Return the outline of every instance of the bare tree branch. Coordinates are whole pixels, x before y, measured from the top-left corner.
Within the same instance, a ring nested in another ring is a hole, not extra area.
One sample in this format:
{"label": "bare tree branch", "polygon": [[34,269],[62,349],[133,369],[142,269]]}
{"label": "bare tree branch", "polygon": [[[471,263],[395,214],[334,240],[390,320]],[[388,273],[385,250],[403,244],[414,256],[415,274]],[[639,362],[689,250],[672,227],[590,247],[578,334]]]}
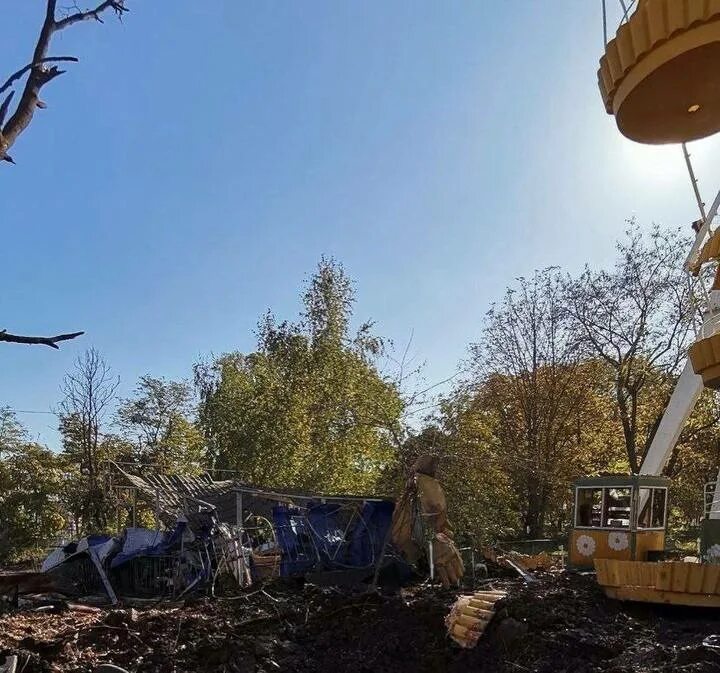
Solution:
{"label": "bare tree branch", "polygon": [[44,63],[59,62],[77,62],[80,60],[76,57],[70,56],[60,56],[56,57],[48,57],[44,58],[38,63],[32,63],[25,66],[16,72],[12,74],[0,88],[0,93],[2,93],[8,89],[16,80],[20,79],[23,75],[34,67]]}
{"label": "bare tree branch", "polygon": [[[48,63],[71,62],[78,62],[75,56],[47,56],[53,34],[80,21],[92,19],[102,22],[100,15],[111,8],[120,18],[127,10],[124,0],[106,0],[92,10],[80,11],[70,14],[59,20],[56,18],[57,0],[46,0],[45,16],[38,36],[30,63],[13,73],[0,88],[1,95],[27,74],[27,78],[15,110],[6,122],[15,91],[11,91],[0,103],[0,160],[15,164],[8,151],[31,123],[36,109],[43,109],[47,106],[39,98],[41,87],[65,72],[56,66]],[[58,342],[74,339],[84,332],[67,333],[49,337],[14,335],[2,330],[0,334],[0,341],[24,344],[36,344],[45,345],[57,349]]]}
{"label": "bare tree branch", "polygon": [[77,358],[73,370],[66,375],[62,387],[65,397],[60,406],[61,431],[64,437],[65,448],[71,452],[87,482],[79,513],[84,525],[92,530],[103,529],[107,526],[108,508],[107,494],[101,479],[102,457],[101,427],[110,406],[114,400],[119,383],[119,377],[113,375],[109,366],[95,349],[91,348]]}
{"label": "bare tree branch", "polygon": [[7,342],[32,345],[45,345],[55,349],[59,349],[58,342],[70,340],[75,338],[84,334],[83,331],[58,335],[49,337],[35,336],[26,336],[10,334],[5,330],[0,330],[0,342]]}
{"label": "bare tree branch", "polygon": [[11,102],[14,95],[14,91],[11,91],[5,98],[0,106],[0,128],[1,128],[6,116]]}
{"label": "bare tree branch", "polygon": [[[119,16],[128,11],[124,4],[126,0],[107,0],[98,5],[95,9],[73,13],[58,21],[56,17],[57,0],[47,0],[45,16],[35,47],[31,63],[12,74],[0,89],[1,94],[27,73],[29,73],[15,111],[0,130],[0,160],[15,163],[7,152],[30,124],[36,109],[46,107],[39,98],[41,87],[65,72],[54,65],[49,67],[45,64],[53,62],[77,62],[77,58],[70,56],[48,57],[47,53],[54,33],[81,21],[92,19],[102,22],[101,13],[111,9]],[[0,109],[0,125],[4,122],[4,118],[7,114],[12,96],[7,96]]]}
{"label": "bare tree branch", "polygon": [[32,58],[32,66],[17,108],[0,133],[0,157],[7,158],[7,151],[14,143],[17,138],[27,127],[31,121],[39,99],[39,94],[41,87],[60,73],[54,67],[55,73],[51,75],[45,69],[42,60],[46,58],[55,23],[56,0],[48,0],[45,16]]}
{"label": "bare tree branch", "polygon": [[103,24],[101,14],[109,9],[113,9],[119,17],[130,10],[124,4],[124,0],[106,0],[92,10],[78,12],[70,15],[55,23],[56,30],[61,30],[76,23],[93,19]]}

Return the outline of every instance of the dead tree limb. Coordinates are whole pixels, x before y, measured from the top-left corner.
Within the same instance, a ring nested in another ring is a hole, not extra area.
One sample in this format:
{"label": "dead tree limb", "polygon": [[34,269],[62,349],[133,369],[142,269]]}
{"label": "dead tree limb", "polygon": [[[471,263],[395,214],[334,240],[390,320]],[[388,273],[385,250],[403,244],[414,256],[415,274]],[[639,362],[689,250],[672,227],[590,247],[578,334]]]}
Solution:
{"label": "dead tree limb", "polygon": [[76,62],[77,58],[68,56],[56,57],[49,57],[48,52],[53,35],[58,32],[76,23],[93,19],[102,23],[101,15],[111,9],[120,17],[128,11],[124,0],[106,0],[90,10],[75,12],[59,20],[56,16],[57,0],[47,0],[45,16],[35,47],[31,63],[12,74],[0,90],[1,94],[27,73],[27,78],[15,110],[6,122],[4,121],[13,98],[13,93],[6,97],[0,105],[0,160],[14,163],[8,151],[32,121],[36,109],[45,107],[39,96],[43,86],[65,72],[54,65],[48,66],[47,63],[64,62]]}
{"label": "dead tree limb", "polygon": [[[6,97],[0,105],[0,128],[1,128],[6,116],[11,102],[14,95],[14,91],[11,91]],[[6,158],[12,163],[14,163],[11,158]]]}
{"label": "dead tree limb", "polygon": [[69,15],[56,23],[56,29],[61,30],[75,23],[93,19],[103,24],[101,16],[102,13],[109,9],[113,9],[120,18],[123,13],[130,11],[124,4],[124,0],[106,0],[93,10],[81,11]]}
{"label": "dead tree limb", "polygon": [[56,343],[73,339],[84,334],[83,331],[58,335],[49,337],[37,336],[27,336],[10,334],[5,330],[0,330],[0,342],[6,342],[31,345],[45,345],[55,349],[60,349]]}
{"label": "dead tree limb", "polygon": [[8,89],[15,81],[19,79],[36,65],[41,65],[45,63],[56,62],[77,62],[80,60],[76,57],[70,56],[61,56],[57,57],[47,57],[42,59],[40,63],[32,63],[25,66],[16,72],[12,74],[0,88],[0,93],[2,93]]}

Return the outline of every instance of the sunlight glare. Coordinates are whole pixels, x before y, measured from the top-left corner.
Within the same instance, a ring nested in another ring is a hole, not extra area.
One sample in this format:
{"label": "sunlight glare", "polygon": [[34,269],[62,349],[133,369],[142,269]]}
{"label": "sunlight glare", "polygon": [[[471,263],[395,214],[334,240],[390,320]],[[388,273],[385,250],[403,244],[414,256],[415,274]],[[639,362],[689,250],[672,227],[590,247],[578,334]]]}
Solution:
{"label": "sunlight glare", "polygon": [[667,145],[657,146],[640,144],[625,139],[621,145],[621,151],[622,161],[626,171],[633,174],[639,178],[646,178],[656,184],[661,183],[666,184],[686,177],[686,169],[681,147],[677,145]]}

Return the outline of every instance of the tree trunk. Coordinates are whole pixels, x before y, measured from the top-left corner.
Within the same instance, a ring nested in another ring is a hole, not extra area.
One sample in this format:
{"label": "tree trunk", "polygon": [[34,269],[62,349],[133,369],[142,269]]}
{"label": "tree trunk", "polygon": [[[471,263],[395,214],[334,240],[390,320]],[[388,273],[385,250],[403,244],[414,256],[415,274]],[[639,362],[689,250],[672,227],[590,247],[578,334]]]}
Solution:
{"label": "tree trunk", "polygon": [[536,539],[542,537],[543,533],[545,515],[541,493],[541,485],[537,479],[533,478],[530,481],[528,491],[528,505],[526,514],[524,520],[525,529],[523,532],[525,538],[532,539]]}

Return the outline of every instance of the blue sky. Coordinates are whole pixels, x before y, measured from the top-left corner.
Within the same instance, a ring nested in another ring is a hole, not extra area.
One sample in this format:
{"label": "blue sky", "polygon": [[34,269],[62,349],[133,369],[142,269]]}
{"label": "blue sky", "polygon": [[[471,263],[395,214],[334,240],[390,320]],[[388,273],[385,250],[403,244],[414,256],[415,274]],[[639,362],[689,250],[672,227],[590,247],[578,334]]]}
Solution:
{"label": "blue sky", "polygon": [[[573,0],[485,2],[362,1],[246,2],[237,0],[136,2],[122,25],[113,20],[75,26],[55,40],[54,54],[76,54],[82,61],[45,89],[47,108],[12,150],[18,166],[0,165],[3,282],[0,297],[1,328],[20,333],[54,333],[84,328],[88,334],[59,350],[7,345],[0,347],[0,403],[22,410],[49,410],[59,401],[62,376],[85,347],[96,346],[121,377],[125,395],[143,373],[186,378],[194,361],[203,354],[253,348],[253,325],[269,306],[281,317],[295,317],[300,284],[323,254],[338,257],[358,284],[357,318],[375,318],[379,332],[403,345],[414,332],[413,350],[430,384],[451,374],[480,332],[484,312],[514,278],[550,264],[574,270],[608,263],[626,218],[683,227],[698,217],[679,148],[639,147],[622,138],[603,109],[595,82],[602,45],[598,2]],[[17,3],[8,14],[0,61],[7,74],[27,62],[41,19],[43,2]],[[711,201],[720,181],[715,138],[691,146],[705,199]],[[57,442],[54,416],[21,415],[41,441]]]}

